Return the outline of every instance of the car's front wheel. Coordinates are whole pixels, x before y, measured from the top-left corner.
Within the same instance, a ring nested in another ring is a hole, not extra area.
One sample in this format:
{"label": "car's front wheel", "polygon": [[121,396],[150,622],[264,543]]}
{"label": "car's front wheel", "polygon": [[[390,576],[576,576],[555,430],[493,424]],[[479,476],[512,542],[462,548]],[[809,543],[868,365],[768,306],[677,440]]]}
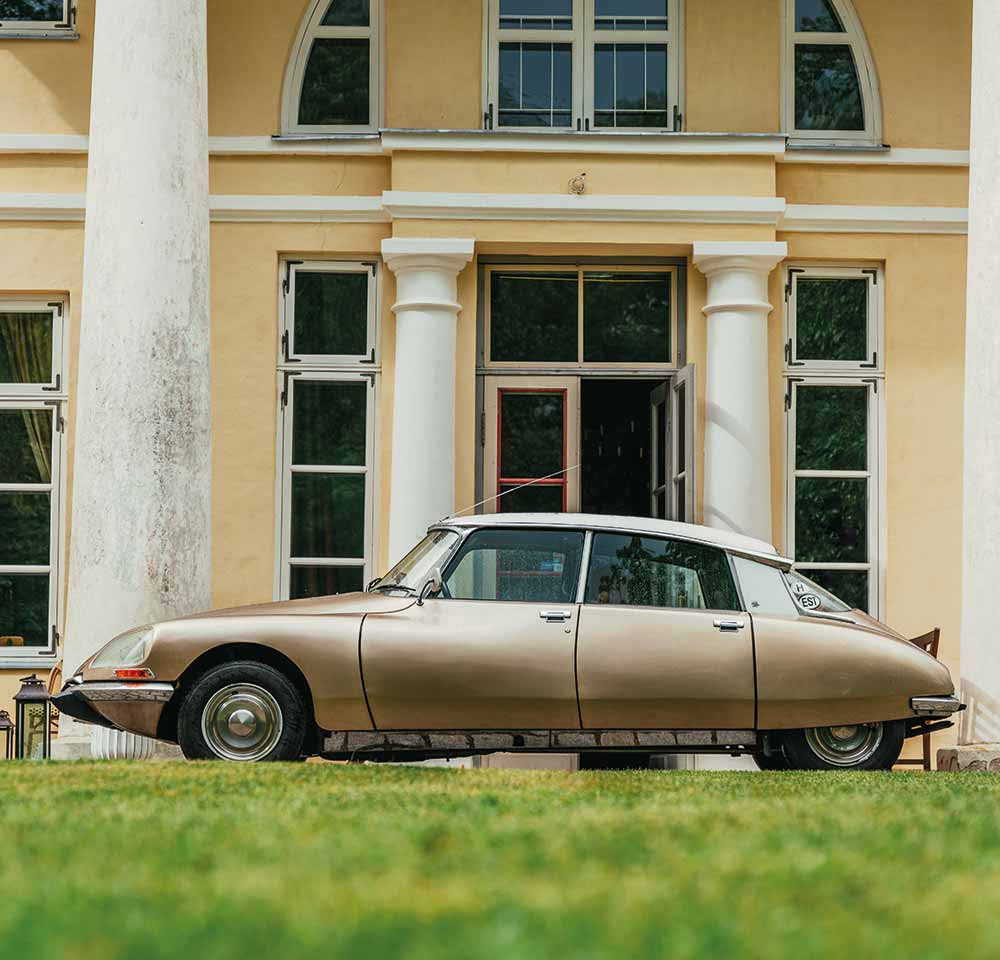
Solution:
{"label": "car's front wheel", "polygon": [[893,721],[814,728],[790,731],[783,736],[783,753],[793,769],[813,770],[889,770],[898,758],[902,748],[905,732],[903,721]]}
{"label": "car's front wheel", "polygon": [[273,761],[295,761],[301,757],[308,724],[308,717],[301,693],[283,673],[268,665],[252,661],[239,661],[220,665],[210,669],[194,682],[181,704],[178,715],[178,742],[186,758],[224,760],[240,762]]}

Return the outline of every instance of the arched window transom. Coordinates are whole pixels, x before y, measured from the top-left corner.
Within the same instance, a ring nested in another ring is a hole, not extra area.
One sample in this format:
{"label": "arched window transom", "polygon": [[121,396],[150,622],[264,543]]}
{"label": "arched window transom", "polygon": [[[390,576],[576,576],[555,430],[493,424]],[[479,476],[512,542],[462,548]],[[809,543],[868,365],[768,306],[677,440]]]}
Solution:
{"label": "arched window transom", "polygon": [[784,0],[783,95],[783,128],[793,139],[807,142],[850,143],[880,145],[882,136],[881,104],[874,62],[860,22],[850,0]]}
{"label": "arched window transom", "polygon": [[313,0],[300,29],[286,74],[282,110],[282,133],[364,132],[378,129],[380,108],[380,0]]}

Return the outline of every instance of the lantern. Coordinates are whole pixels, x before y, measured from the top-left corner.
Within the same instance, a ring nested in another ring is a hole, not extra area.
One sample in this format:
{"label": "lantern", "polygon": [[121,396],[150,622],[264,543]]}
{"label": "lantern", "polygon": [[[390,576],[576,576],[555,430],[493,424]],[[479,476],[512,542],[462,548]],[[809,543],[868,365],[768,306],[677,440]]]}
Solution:
{"label": "lantern", "polygon": [[15,743],[17,759],[44,759],[50,756],[50,715],[51,707],[46,684],[36,676],[32,676],[21,679],[22,687],[14,697],[15,705]]}
{"label": "lantern", "polygon": [[0,713],[0,737],[3,741],[3,757],[8,760],[12,758],[13,754],[13,747],[14,725],[7,711],[3,710]]}

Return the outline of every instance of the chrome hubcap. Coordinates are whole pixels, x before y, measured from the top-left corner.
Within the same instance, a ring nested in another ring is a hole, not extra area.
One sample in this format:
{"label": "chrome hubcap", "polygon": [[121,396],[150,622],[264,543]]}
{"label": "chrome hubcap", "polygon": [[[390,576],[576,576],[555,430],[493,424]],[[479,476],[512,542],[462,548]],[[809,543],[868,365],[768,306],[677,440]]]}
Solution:
{"label": "chrome hubcap", "polygon": [[283,729],[283,718],[279,704],[267,690],[254,684],[231,684],[217,691],[205,706],[202,717],[202,732],[211,751],[223,759],[248,762],[259,760],[268,755],[279,740]]}
{"label": "chrome hubcap", "polygon": [[826,762],[838,766],[853,766],[867,761],[877,750],[883,738],[883,723],[878,723],[807,729],[805,733],[807,742],[815,755]]}

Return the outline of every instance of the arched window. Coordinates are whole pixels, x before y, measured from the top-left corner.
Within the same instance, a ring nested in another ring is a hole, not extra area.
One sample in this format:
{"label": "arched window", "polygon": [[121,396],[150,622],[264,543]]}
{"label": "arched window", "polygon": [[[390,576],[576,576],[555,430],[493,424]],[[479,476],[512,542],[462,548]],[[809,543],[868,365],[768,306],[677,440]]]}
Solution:
{"label": "arched window", "polygon": [[379,122],[380,88],[380,48],[379,33],[381,0],[313,0],[299,30],[285,77],[282,107],[282,133],[362,132],[377,129]]}
{"label": "arched window", "polygon": [[881,145],[882,135],[881,105],[875,66],[862,26],[850,0],[784,0],[783,91],[783,122],[785,132],[793,139],[807,142],[846,143]]}

